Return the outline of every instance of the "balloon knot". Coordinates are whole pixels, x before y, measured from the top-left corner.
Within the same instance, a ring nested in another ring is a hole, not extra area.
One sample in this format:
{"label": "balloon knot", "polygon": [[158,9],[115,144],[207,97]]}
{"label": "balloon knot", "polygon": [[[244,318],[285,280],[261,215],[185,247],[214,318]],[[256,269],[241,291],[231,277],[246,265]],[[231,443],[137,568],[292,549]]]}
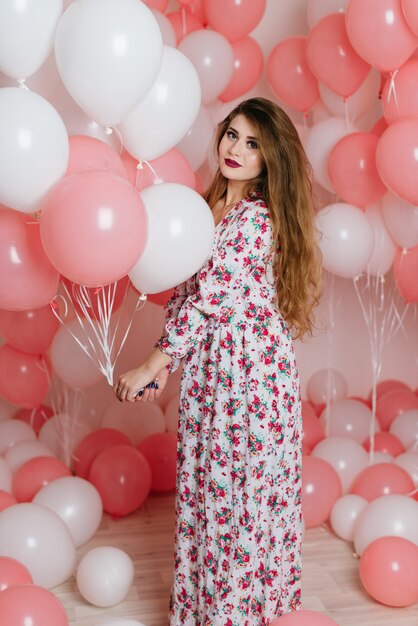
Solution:
{"label": "balloon knot", "polygon": [[136,166],[136,169],[139,170],[143,170],[143,162],[141,161],[139,161]]}
{"label": "balloon knot", "polygon": [[111,127],[107,126],[105,128],[105,134],[107,135],[111,135],[113,133],[113,129]]}

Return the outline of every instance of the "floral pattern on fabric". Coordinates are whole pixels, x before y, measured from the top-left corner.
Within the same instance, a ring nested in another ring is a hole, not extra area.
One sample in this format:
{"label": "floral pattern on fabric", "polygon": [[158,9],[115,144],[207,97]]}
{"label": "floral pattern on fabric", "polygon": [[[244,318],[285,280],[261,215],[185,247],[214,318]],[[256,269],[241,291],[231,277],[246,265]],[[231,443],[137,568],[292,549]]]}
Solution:
{"label": "floral pattern on fabric", "polygon": [[300,608],[301,562],[301,418],[299,381],[291,335],[277,308],[275,289],[270,279],[272,232],[268,210],[263,200],[253,196],[238,203],[217,226],[212,254],[202,269],[177,289],[168,305],[165,333],[158,343],[160,349],[175,359],[174,367],[184,358],[181,388],[178,442],[175,553],[175,569],[171,603],[170,626],[265,626],[275,617]]}

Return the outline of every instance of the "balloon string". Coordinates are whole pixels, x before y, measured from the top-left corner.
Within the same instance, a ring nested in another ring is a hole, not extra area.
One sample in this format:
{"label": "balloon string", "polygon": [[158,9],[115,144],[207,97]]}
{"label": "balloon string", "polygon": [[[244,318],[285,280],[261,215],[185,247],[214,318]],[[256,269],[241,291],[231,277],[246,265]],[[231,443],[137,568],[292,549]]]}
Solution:
{"label": "balloon string", "polygon": [[153,174],[154,178],[154,184],[158,184],[159,180],[160,180],[158,175],[156,171],[149,161],[145,160],[142,162],[145,163],[149,168]]}
{"label": "balloon string", "polygon": [[181,10],[182,25],[183,39],[187,34],[186,11],[184,7],[182,7]]}
{"label": "balloon string", "polygon": [[350,132],[350,124],[349,115],[348,98],[344,96],[343,98],[344,108],[345,119],[346,129],[347,134],[351,133]]}
{"label": "balloon string", "polygon": [[389,102],[392,95],[393,93],[393,96],[397,112],[399,113],[399,108],[395,84],[395,78],[399,70],[397,69],[395,70],[390,72],[390,83],[387,96],[387,102]]}
{"label": "balloon string", "polygon": [[110,135],[114,133],[117,135],[119,142],[120,145],[119,150],[119,155],[121,155],[123,150],[123,141],[122,136],[118,128],[113,126],[106,126],[105,129],[105,133],[106,135]]}
{"label": "balloon string", "polygon": [[30,90],[28,86],[25,81],[27,80],[24,78],[22,79],[17,79],[18,85],[19,83],[19,88],[21,88],[25,90],[30,91]]}
{"label": "balloon string", "polygon": [[141,160],[137,162],[136,169],[136,173],[135,184],[134,186],[137,191],[138,191],[138,184],[140,172],[143,170],[143,161]]}

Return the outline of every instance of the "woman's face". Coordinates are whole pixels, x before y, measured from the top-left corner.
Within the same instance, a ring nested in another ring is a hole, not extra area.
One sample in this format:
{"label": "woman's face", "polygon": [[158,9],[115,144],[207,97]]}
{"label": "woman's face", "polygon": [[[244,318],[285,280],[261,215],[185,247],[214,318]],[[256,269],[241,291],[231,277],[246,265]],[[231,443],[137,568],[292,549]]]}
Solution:
{"label": "woman's face", "polygon": [[233,118],[230,125],[221,140],[218,151],[219,165],[221,172],[226,179],[237,181],[249,181],[259,176],[262,170],[263,164],[259,148],[259,140],[256,135],[255,128],[244,115],[240,114]]}

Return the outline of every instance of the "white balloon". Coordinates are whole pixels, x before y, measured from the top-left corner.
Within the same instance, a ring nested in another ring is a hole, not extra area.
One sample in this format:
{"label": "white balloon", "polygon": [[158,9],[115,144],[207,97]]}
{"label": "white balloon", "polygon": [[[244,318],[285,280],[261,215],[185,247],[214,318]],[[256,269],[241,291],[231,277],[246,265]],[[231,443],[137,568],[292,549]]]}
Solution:
{"label": "white balloon", "polygon": [[415,487],[418,487],[418,454],[411,451],[400,454],[396,457],[393,462],[407,471],[411,477],[414,482]]}
{"label": "white balloon", "polygon": [[50,457],[54,456],[53,452],[43,443],[35,440],[24,440],[16,444],[5,452],[4,457],[10,468],[13,473],[17,471],[23,464],[33,458],[46,456]]}
{"label": "white balloon", "polygon": [[[353,438],[361,444],[369,437],[372,420],[372,410],[362,402],[351,398],[345,398],[336,401],[327,408],[322,411],[320,418],[330,436],[333,435]],[[380,431],[380,426],[378,420],[374,417],[373,426],[375,433]]]}
{"label": "white balloon", "polygon": [[198,76],[193,65],[186,56],[174,48],[164,46],[163,58],[159,72],[151,88],[146,95],[135,107],[119,126],[123,141],[127,151],[139,160],[152,160],[162,155],[176,145],[190,129],[199,112],[200,102],[200,85]]}
{"label": "white balloon", "polygon": [[65,173],[68,165],[69,149],[68,136],[63,121],[50,103],[36,93],[24,89],[11,87],[0,89],[0,202],[9,207],[25,212],[33,212],[39,209],[42,199],[52,187]]}
{"label": "white balloon", "polygon": [[55,31],[63,9],[63,0],[38,0],[34,1],[8,0],[0,3],[0,70],[17,79],[24,79],[33,74],[41,67],[53,47]]}
{"label": "white balloon", "polygon": [[73,460],[72,453],[82,439],[91,432],[91,428],[86,424],[67,413],[60,413],[53,416],[46,421],[41,428],[38,435],[39,440],[47,446],[54,454],[58,458],[63,461],[69,466]]}
{"label": "white balloon", "polygon": [[331,511],[330,518],[330,524],[334,531],[338,536],[346,541],[353,541],[354,537],[354,529],[356,521],[360,515],[368,505],[368,501],[364,498],[355,494],[346,494],[337,500]]}
{"label": "white balloon", "polygon": [[347,394],[347,381],[341,372],[332,368],[320,369],[311,376],[308,381],[307,390],[308,399],[315,404],[329,403],[339,399],[344,398]]}
{"label": "white balloon", "polygon": [[393,263],[398,247],[386,227],[383,217],[381,207],[377,204],[366,208],[365,213],[372,227],[374,235],[374,243],[372,253],[367,265],[367,273],[373,276],[384,276],[390,269]]}
{"label": "white balloon", "polygon": [[35,584],[49,589],[66,581],[71,575],[74,569],[76,560],[75,547],[69,531],[62,520],[55,513],[40,505],[31,503],[20,503],[3,510],[0,514],[0,554],[17,560],[27,567]]}
{"label": "white balloon", "polygon": [[411,248],[418,245],[418,206],[415,206],[403,199],[388,191],[382,199],[383,216],[387,227],[392,236],[399,246],[403,248]]}
{"label": "white balloon", "polygon": [[405,449],[408,449],[411,445],[418,444],[418,409],[409,409],[396,416],[394,420],[390,423],[389,432],[399,438]]}
{"label": "white balloon", "polygon": [[209,156],[209,151],[214,135],[214,124],[210,114],[205,106],[201,106],[197,116],[193,124],[182,140],[178,143],[177,147],[184,155],[188,160],[195,171],[201,167]]}
{"label": "white balloon", "polygon": [[135,446],[149,435],[166,431],[166,423],[163,411],[159,405],[155,403],[124,403],[122,404],[115,400],[108,408],[103,417],[101,424],[101,428],[113,428],[125,434]]}
{"label": "white balloon", "polygon": [[77,570],[77,583],[80,593],[87,601],[96,606],[105,607],[113,606],[121,602],[126,596],[132,584],[134,576],[134,565],[129,556],[122,550],[112,547],[102,546],[91,550],[85,554],[81,560]]}
{"label": "white balloon", "polygon": [[76,547],[83,545],[95,534],[101,522],[103,511],[103,505],[98,490],[89,482],[81,478],[72,476],[58,478],[47,484],[39,490],[33,499],[33,503],[41,505],[57,514],[65,524],[69,531]]}
{"label": "white balloon", "polygon": [[70,5],[60,20],[56,33],[55,50],[57,65],[61,77],[70,94],[87,114],[96,121],[106,126],[112,126],[118,124],[147,92],[158,72],[162,56],[162,38],[160,28],[150,9],[144,4],[135,0],[83,0]]}
{"label": "white balloon", "polygon": [[129,274],[131,280],[135,287],[143,293],[157,293],[168,289],[184,281],[200,269],[210,254],[213,245],[214,231],[214,222],[211,210],[203,199],[198,193],[186,186],[174,183],[164,183],[144,189],[140,194],[148,215],[148,237],[144,253]]}
{"label": "white balloon", "polygon": [[358,474],[368,466],[368,454],[362,444],[347,436],[328,436],[317,444],[312,451],[312,456],[320,458],[328,462],[336,471],[341,481],[342,489],[343,493],[347,493]]}
{"label": "white balloon", "polygon": [[324,84],[319,83],[320,98],[332,116],[346,117],[350,120],[356,120],[372,107],[374,107],[378,99],[381,83],[381,73],[375,68],[371,68],[366,78],[360,87],[349,97],[345,100],[338,94],[337,94]]}
{"label": "white balloon", "polygon": [[153,9],[151,9],[154,16],[159,26],[163,40],[163,44],[172,47],[176,47],[176,35],[173,27],[170,21],[165,14],[160,11]]}
{"label": "white balloon", "polygon": [[14,419],[7,419],[0,422],[0,454],[4,454],[7,450],[22,441],[31,440],[36,440],[36,434],[30,425],[20,420]]}
{"label": "white balloon", "polygon": [[222,35],[215,31],[199,29],[190,33],[183,38],[178,47],[180,51],[188,57],[196,69],[200,80],[202,95],[202,104],[207,104],[214,101],[226,88],[232,76],[234,67],[234,53],[230,42]]}

